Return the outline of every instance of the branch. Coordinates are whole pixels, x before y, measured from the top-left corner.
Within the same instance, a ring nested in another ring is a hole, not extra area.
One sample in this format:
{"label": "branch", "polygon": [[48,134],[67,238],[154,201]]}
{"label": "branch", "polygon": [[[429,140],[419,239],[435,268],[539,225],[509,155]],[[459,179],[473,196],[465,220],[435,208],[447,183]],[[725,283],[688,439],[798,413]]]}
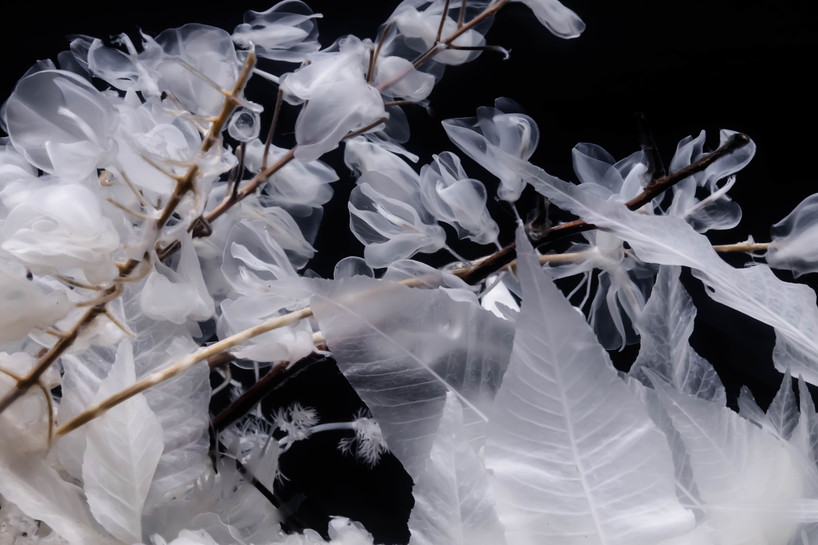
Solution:
{"label": "branch", "polygon": [[[725,144],[706,156],[678,171],[654,180],[637,196],[624,204],[629,210],[637,210],[677,183],[692,175],[704,170],[720,158],[730,154],[748,144],[750,140],[745,134],[733,134]],[[460,276],[468,284],[476,284],[510,263],[516,257],[516,244],[512,243],[490,256],[475,266],[465,270]],[[552,227],[544,238],[532,242],[537,245],[549,244],[568,236],[595,229],[594,225],[579,219]]]}

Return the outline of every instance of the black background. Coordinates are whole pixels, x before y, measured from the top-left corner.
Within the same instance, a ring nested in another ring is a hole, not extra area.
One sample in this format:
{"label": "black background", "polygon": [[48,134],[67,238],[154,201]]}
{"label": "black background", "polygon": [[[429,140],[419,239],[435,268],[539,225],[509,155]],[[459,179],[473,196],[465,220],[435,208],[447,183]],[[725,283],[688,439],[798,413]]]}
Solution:
{"label": "black background", "polygon": [[[646,114],[664,160],[668,163],[679,139],[706,129],[713,149],[721,127],[751,135],[759,148],[755,158],[740,175],[731,195],[743,207],[744,219],[736,230],[709,234],[715,243],[738,242],[751,235],[758,241],[769,241],[769,226],[784,217],[798,202],[818,189],[818,174],[814,165],[818,116],[814,78],[818,48],[818,7],[811,1],[775,0],[742,2],[726,0],[581,2],[565,1],[587,22],[587,29],[579,39],[564,41],[551,36],[522,4],[511,4],[500,12],[487,36],[488,42],[511,49],[510,60],[486,52],[474,63],[449,69],[430,98],[431,117],[421,107],[409,108],[414,136],[408,147],[428,163],[432,153],[456,149],[446,138],[438,122],[444,118],[472,116],[478,106],[491,105],[499,95],[515,99],[539,124],[542,139],[532,161],[563,179],[573,179],[570,150],[578,142],[596,142],[619,159],[639,149],[635,113]],[[19,4],[15,17],[4,17],[0,42],[4,56],[0,97],[7,97],[15,82],[36,59],[53,57],[67,45],[64,36],[74,33],[103,37],[125,31],[135,37],[137,28],[151,34],[192,21],[233,29],[247,9],[266,10],[270,4],[240,1],[228,2],[108,2],[101,8],[60,3],[43,10],[39,3]],[[695,280],[686,279],[699,309],[693,346],[714,364],[733,398],[741,384],[748,384],[764,406],[778,387],[781,375],[773,370],[770,357],[774,338],[771,329],[708,300]],[[378,26],[395,7],[389,1],[323,0],[306,2],[325,17],[318,22],[323,46],[348,33],[375,39]],[[343,179],[335,185],[337,199],[327,209],[323,226],[340,226],[324,230],[316,243],[320,255],[311,266],[326,276],[339,258],[362,252],[354,237],[342,235],[348,224],[345,200],[352,183],[337,151],[328,157]],[[491,177],[469,161],[463,161],[469,174],[491,183]],[[255,95],[253,99],[271,107],[275,90],[269,88],[269,96]],[[629,349],[616,360],[625,367],[635,351]],[[511,216],[500,209],[498,220],[509,227]],[[800,278],[815,285],[817,274]],[[504,242],[514,234],[507,228]]]}

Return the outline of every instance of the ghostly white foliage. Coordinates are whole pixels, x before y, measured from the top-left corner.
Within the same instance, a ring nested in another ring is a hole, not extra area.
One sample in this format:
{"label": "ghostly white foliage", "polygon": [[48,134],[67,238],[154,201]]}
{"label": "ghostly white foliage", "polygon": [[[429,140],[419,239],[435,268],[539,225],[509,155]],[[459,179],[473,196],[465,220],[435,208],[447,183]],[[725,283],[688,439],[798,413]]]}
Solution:
{"label": "ghostly white foliage", "polygon": [[113,260],[113,253],[119,246],[119,237],[110,220],[103,213],[97,196],[85,186],[54,179],[50,183],[29,191],[22,202],[10,210],[3,226],[3,237],[2,248],[30,267],[49,272],[60,272],[65,274],[80,273],[90,282],[99,283],[111,280],[118,272]]}
{"label": "ghostly white foliage", "polygon": [[798,500],[804,497],[806,486],[803,472],[784,443],[723,406],[678,392],[653,375],[652,380],[662,403],[685,443],[693,472],[707,515],[707,522],[723,543],[744,543],[749,544],[786,543],[797,527],[797,515],[787,516],[789,510],[797,511]]}
{"label": "ghostly white foliage", "polygon": [[487,196],[485,187],[480,181],[468,178],[457,156],[449,152],[433,156],[433,162],[421,168],[420,174],[421,196],[424,205],[437,220],[450,224],[456,229],[460,238],[468,238],[482,244],[495,243],[500,229],[486,209]]}
{"label": "ghostly white foliage", "polygon": [[20,80],[5,105],[4,114],[5,122],[12,144],[31,164],[47,172],[75,180],[81,180],[93,173],[98,166],[104,166],[115,148],[111,137],[117,121],[113,108],[106,97],[102,96],[89,82],[70,72],[58,70],[45,70],[32,73]]}
{"label": "ghostly white foliage", "polygon": [[337,147],[342,138],[349,132],[366,127],[385,117],[386,113],[380,93],[366,81],[366,73],[370,43],[361,41],[352,35],[338,41],[332,48],[309,56],[310,62],[293,73],[285,74],[281,79],[281,88],[291,100],[299,102],[306,101],[298,117],[295,127],[297,146],[295,154],[298,159],[304,162],[316,160],[325,153]]}
{"label": "ghostly white foliage", "polygon": [[175,270],[156,259],[153,271],[148,275],[141,293],[140,299],[142,311],[147,317],[160,321],[165,320],[178,324],[184,323],[188,320],[204,321],[214,315],[214,302],[208,291],[203,278],[198,258],[194,249],[192,237],[187,233],[181,233],[179,259]]}
{"label": "ghostly white foliage", "polygon": [[662,266],[659,271],[650,298],[638,320],[641,344],[638,356],[628,374],[647,385],[649,381],[645,371],[646,367],[680,391],[722,405],[726,404],[726,395],[720,379],[711,365],[693,350],[689,343],[689,338],[693,331],[696,310],[690,297],[685,290],[679,278],[680,267]]}
{"label": "ghostly white foliage", "polygon": [[232,90],[238,76],[240,65],[230,34],[222,29],[211,26],[191,23],[175,29],[168,29],[160,33],[155,40],[143,35],[145,50],[142,56],[146,67],[155,75],[158,87],[173,96],[184,108],[198,115],[218,115],[224,100],[223,90]]}
{"label": "ghostly white foliage", "polygon": [[362,277],[355,277],[335,282],[324,281],[314,283],[315,294],[310,304],[340,369],[367,405],[380,425],[387,445],[413,477],[419,474],[429,453],[440,419],[447,390],[454,390],[464,407],[466,424],[470,440],[479,441],[485,432],[486,415],[507,363],[511,328],[508,323],[474,304],[456,302],[441,292],[417,290]]}
{"label": "ghostly white foliage", "polygon": [[670,451],[664,434],[656,427],[641,404],[621,380],[586,323],[542,271],[521,226],[517,232],[518,268],[524,299],[517,325],[510,363],[495,401],[486,448],[486,463],[493,474],[498,512],[509,543],[530,544],[540,543],[653,544],[691,530],[695,518],[678,503]]}
{"label": "ghostly white foliage", "polygon": [[526,5],[532,10],[539,21],[542,24],[553,34],[562,38],[575,38],[579,36],[585,28],[585,23],[571,10],[567,8],[557,0],[511,0],[518,1]]}
{"label": "ghostly white foliage", "polygon": [[457,545],[503,545],[505,541],[503,530],[496,513],[488,474],[477,454],[469,443],[463,427],[463,409],[451,391],[447,396],[440,424],[428,460],[413,489],[415,504],[409,520],[410,545],[435,545],[442,543]]}
{"label": "ghostly white foliage", "polygon": [[[122,541],[134,543],[142,541],[142,512],[152,479],[163,450],[162,428],[156,415],[150,408],[143,394],[137,394],[89,424],[86,449],[83,459],[82,472],[84,489],[88,498],[88,505],[95,518],[113,535]],[[136,376],[131,344],[126,341],[119,345],[116,360],[109,374],[102,383],[96,397],[97,402],[134,383]]]}
{"label": "ghostly white foliage", "polygon": [[818,233],[818,194],[813,194],[806,198],[789,214],[772,228],[773,241],[766,255],[766,260],[771,267],[790,269],[797,275],[818,271],[818,255],[814,241]]}
{"label": "ghostly white foliage", "polygon": [[644,152],[637,152],[619,161],[615,160],[609,153],[599,146],[586,143],[580,143],[575,146],[572,151],[573,168],[584,189],[590,191],[595,191],[606,198],[611,198],[625,202],[636,196],[648,182],[646,162]]}
{"label": "ghostly white foliage", "polygon": [[498,191],[498,196],[504,200],[517,201],[524,188],[527,177],[526,166],[539,141],[539,130],[533,119],[523,113],[515,113],[517,109],[516,105],[507,99],[497,99],[494,107],[481,107],[477,109],[477,117],[449,119],[442,122],[448,136],[461,150],[487,170],[499,178],[502,184]]}
{"label": "ghostly white foliage", "polygon": [[364,255],[367,263],[374,268],[385,267],[397,259],[409,257],[419,252],[431,253],[445,246],[445,232],[438,224],[425,222],[423,216],[429,216],[419,199],[420,195],[417,187],[408,187],[397,180],[375,171],[366,172],[359,180],[358,184],[352,191],[348,205],[350,213],[350,228],[354,235],[366,246]]}
{"label": "ghostly white foliage", "polygon": [[758,265],[744,269],[736,269],[727,264],[716,254],[707,238],[697,233],[686,223],[679,218],[666,216],[650,216],[630,211],[619,203],[605,201],[568,183],[539,171],[539,179],[531,177],[532,185],[555,204],[580,216],[599,227],[610,231],[629,243],[639,258],[646,262],[668,265],[681,265],[693,268],[693,274],[705,283],[709,297],[774,327],[778,336],[773,359],[779,369],[789,368],[793,374],[802,374],[809,382],[818,383],[818,368],[814,365],[818,354],[818,311],[815,304],[815,292],[807,286],[784,282],[778,279],[766,265]]}
{"label": "ghostly white foliage", "polygon": [[47,291],[33,281],[26,279],[26,273],[24,269],[10,264],[0,263],[0,302],[4,310],[0,315],[0,345],[21,340],[34,328],[46,328],[52,326],[69,312],[71,306],[65,294],[59,291]]}
{"label": "ghostly white foliage", "polygon": [[[667,211],[668,214],[683,218],[699,232],[710,230],[729,229],[735,227],[741,218],[741,209],[738,204],[732,201],[726,193],[736,180],[730,176],[745,167],[754,156],[756,148],[753,141],[707,167],[704,171],[691,175],[672,187],[673,200]],[[705,141],[705,132],[701,131],[697,138],[688,137],[680,141],[669,167],[670,172],[676,172],[680,170],[706,155],[703,149]],[[728,139],[737,133],[723,129],[720,133],[720,146],[725,144]],[[726,180],[722,186],[717,185],[722,180]],[[706,193],[701,199],[697,193]]]}
{"label": "ghostly white foliage", "polygon": [[[226,243],[222,267],[222,273],[234,291],[229,298],[221,302],[221,315],[218,322],[218,333],[222,337],[241,331],[275,315],[282,314],[304,306],[309,295],[280,245],[268,233],[263,222],[245,220],[233,227]],[[263,362],[280,361],[295,361],[313,351],[312,330],[308,322],[303,321],[288,327],[276,329],[258,336],[235,350],[236,355]]]}
{"label": "ghostly white foliage", "polygon": [[309,54],[319,50],[318,33],[314,19],[322,17],[322,15],[313,13],[307,4],[298,0],[286,0],[277,3],[263,13],[250,10],[245,13],[244,22],[236,27],[232,35],[233,41],[245,48],[254,47],[257,55],[269,59],[290,62],[303,62]]}

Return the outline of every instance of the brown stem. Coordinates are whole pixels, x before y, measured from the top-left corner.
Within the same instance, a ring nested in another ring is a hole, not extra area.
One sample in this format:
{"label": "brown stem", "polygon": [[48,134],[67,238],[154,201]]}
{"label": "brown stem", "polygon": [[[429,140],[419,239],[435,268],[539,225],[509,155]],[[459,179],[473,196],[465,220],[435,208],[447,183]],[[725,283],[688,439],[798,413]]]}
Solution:
{"label": "brown stem", "polygon": [[[745,134],[733,134],[725,144],[711,153],[680,170],[657,179],[650,183],[639,195],[627,202],[625,206],[631,210],[637,210],[677,183],[690,176],[704,170],[718,159],[729,154],[746,145],[751,141]],[[473,267],[464,270],[460,277],[469,284],[476,284],[510,263],[516,256],[516,244],[512,243],[490,256]],[[597,228],[593,225],[580,219],[558,225],[550,229],[547,235],[542,239],[532,242],[538,245],[548,244],[565,237]]]}

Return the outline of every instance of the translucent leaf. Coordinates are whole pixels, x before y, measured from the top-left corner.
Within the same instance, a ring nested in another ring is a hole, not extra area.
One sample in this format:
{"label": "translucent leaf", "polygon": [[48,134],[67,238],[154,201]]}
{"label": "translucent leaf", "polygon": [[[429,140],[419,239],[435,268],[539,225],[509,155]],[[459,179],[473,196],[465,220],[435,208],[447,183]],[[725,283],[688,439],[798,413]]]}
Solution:
{"label": "translucent leaf", "polygon": [[[432,2],[422,11],[404,1],[395,11],[390,18],[397,28],[402,36],[409,38],[408,42],[419,53],[423,53],[434,46],[438,31],[441,27],[441,20],[443,15],[441,2]],[[434,61],[448,65],[459,65],[474,59],[480,54],[480,50],[458,49],[443,49],[434,56]],[[451,44],[459,47],[472,48],[483,46],[485,42],[484,36],[474,29],[468,29],[456,38]],[[458,28],[457,23],[448,13],[443,22],[441,37],[451,36]]]}
{"label": "translucent leaf", "polygon": [[232,35],[233,40],[246,49],[254,45],[256,54],[260,57],[287,62],[301,62],[311,53],[319,50],[318,32],[314,19],[322,17],[321,14],[315,14],[305,3],[298,0],[286,0],[276,4],[264,12],[246,11],[244,18],[244,23],[237,26]]}
{"label": "translucent leaf", "polygon": [[512,331],[510,324],[473,304],[456,302],[442,292],[415,289],[362,277],[355,277],[338,281],[315,281],[313,285],[316,292],[310,304],[329,348],[337,360],[339,368],[367,405],[380,425],[387,445],[413,477],[417,476],[426,462],[438,428],[447,390],[453,390],[464,407],[464,417],[470,440],[479,442],[485,432],[486,414],[506,366]]}
{"label": "translucent leaf", "polygon": [[693,350],[689,343],[689,338],[693,331],[696,310],[690,297],[685,290],[679,278],[680,267],[661,267],[648,302],[638,321],[641,339],[640,352],[629,372],[630,376],[636,378],[645,384],[650,384],[643,368],[649,368],[664,380],[672,384],[677,390],[722,405],[726,405],[726,395],[722,384],[713,367]]}
{"label": "translucent leaf", "polygon": [[621,380],[588,325],[542,271],[521,225],[517,233],[518,270],[523,292],[523,304],[517,322],[511,361],[495,400],[485,454],[487,467],[493,472],[498,514],[505,527],[507,542],[521,545],[554,542],[566,544],[652,544],[693,529],[694,517],[677,502],[671,453],[664,435],[650,419],[644,407]]}
{"label": "translucent leaf", "polygon": [[416,481],[413,493],[415,504],[409,520],[410,545],[437,545],[443,543],[454,545],[503,545],[505,541],[503,530],[496,513],[486,470],[464,435],[462,408],[453,393],[447,393],[440,424],[425,468]]}
{"label": "translucent leaf", "polygon": [[375,69],[375,76],[374,85],[379,88],[384,87],[381,91],[385,96],[392,98],[398,98],[413,101],[419,101],[428,97],[434,87],[435,79],[433,75],[417,70],[409,60],[396,56],[382,56],[378,57]]}
{"label": "translucent leaf", "polygon": [[[84,487],[90,508],[95,517],[109,532],[122,541],[133,543],[142,542],[142,511],[155,471],[163,450],[162,427],[154,412],[150,408],[143,394],[137,394],[90,423],[87,434],[87,442],[82,468]],[[120,344],[115,362],[110,373],[102,383],[95,400],[100,401],[134,383],[136,378],[131,344],[126,341]]]}
{"label": "translucent leaf", "polygon": [[532,174],[531,183],[555,204],[608,231],[627,241],[641,260],[658,264],[687,266],[706,285],[708,295],[718,302],[731,307],[775,328],[777,336],[774,357],[775,367],[782,371],[788,368],[793,375],[801,374],[809,382],[818,383],[818,310],[815,301],[815,293],[808,286],[784,282],[778,279],[766,265],[758,265],[738,270],[724,262],[712,248],[707,238],[695,232],[689,225],[679,218],[667,216],[653,216],[632,212],[619,203],[605,201],[594,195],[581,191],[575,186],[547,174],[542,170],[531,167]]}

